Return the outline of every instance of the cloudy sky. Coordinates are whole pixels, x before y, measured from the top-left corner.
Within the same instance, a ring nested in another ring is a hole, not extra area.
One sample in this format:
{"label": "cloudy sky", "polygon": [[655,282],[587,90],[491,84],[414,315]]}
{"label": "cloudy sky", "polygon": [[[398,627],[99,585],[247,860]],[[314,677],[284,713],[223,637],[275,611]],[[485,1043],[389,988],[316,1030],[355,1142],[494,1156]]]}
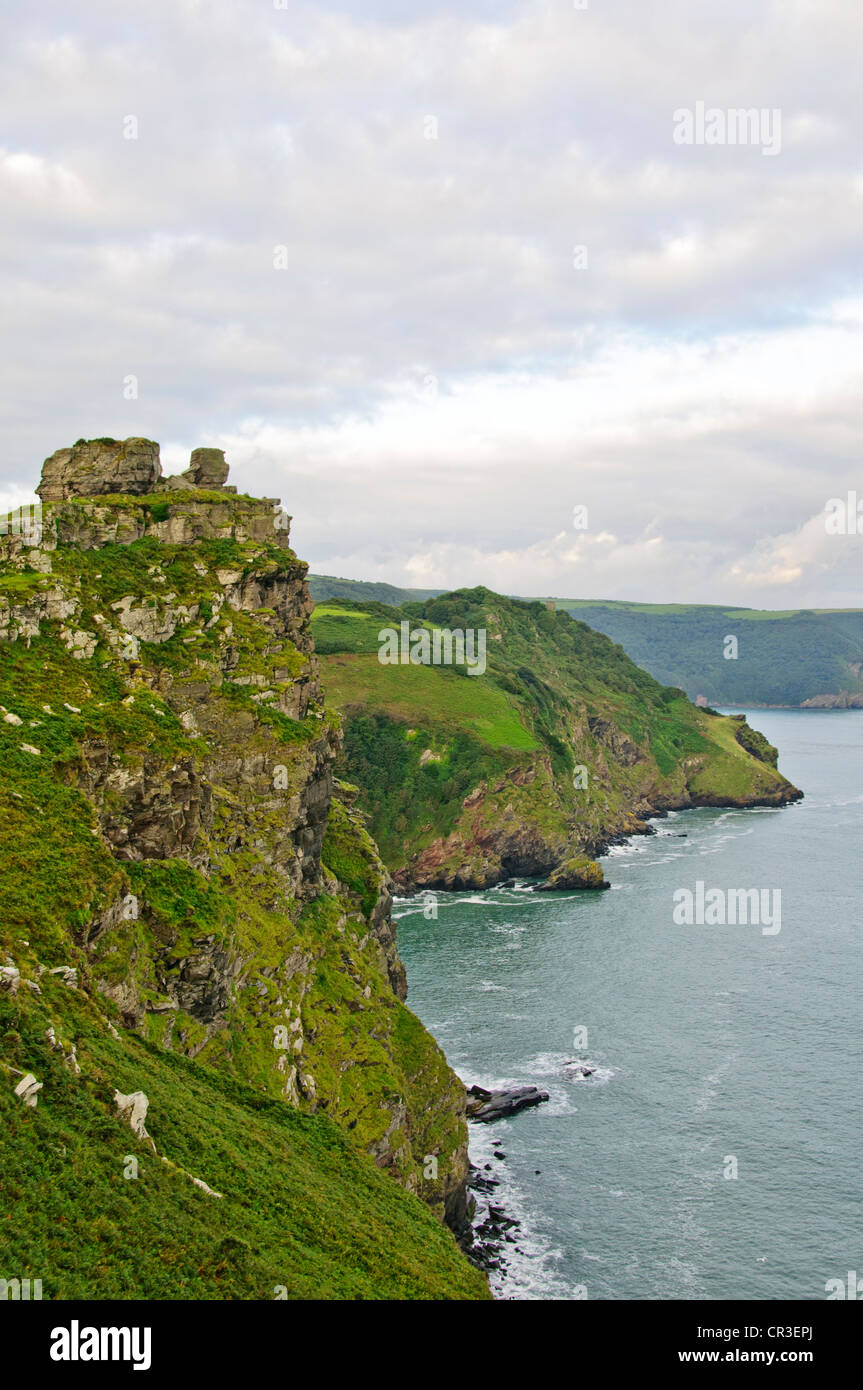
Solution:
{"label": "cloudy sky", "polygon": [[[855,0],[497,0],[149,0],[146,5],[47,0],[3,9],[4,83],[0,89],[3,435],[0,505],[28,499],[45,455],[79,437],[144,435],[161,441],[164,471],[182,470],[195,444],[225,447],[239,489],[283,498],[297,551],[319,572],[428,587],[483,583],[511,593],[723,602],[775,608],[863,604],[863,535],[827,535],[825,502],[863,488],[863,145],[863,10]],[[678,143],[679,116],[699,104],[721,114],[741,108],[766,113],[759,143]]]}

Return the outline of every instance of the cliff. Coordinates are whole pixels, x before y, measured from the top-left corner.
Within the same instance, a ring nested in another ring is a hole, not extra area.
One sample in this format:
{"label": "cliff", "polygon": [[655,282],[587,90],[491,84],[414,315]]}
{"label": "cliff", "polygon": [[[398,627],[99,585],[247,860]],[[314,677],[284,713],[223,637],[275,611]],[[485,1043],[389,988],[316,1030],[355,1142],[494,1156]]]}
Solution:
{"label": "cliff", "polygon": [[[346,789],[332,775],[342,741],[338,716],[324,706],[310,625],[306,569],[289,547],[289,519],[273,500],[236,495],[218,450],[197,450],[180,478],[162,479],[157,445],[147,440],[82,441],[45,461],[41,515],[29,529],[8,525],[0,543],[0,726],[6,775],[0,793],[3,905],[0,945],[7,967],[37,985],[4,994],[8,1019],[52,968],[73,968],[89,1006],[86,1042],[80,1017],[68,1016],[67,1044],[76,1042],[84,1073],[118,1048],[114,1084],[135,1088],[131,1057],[188,1059],[215,1090],[231,1077],[249,1104],[263,1096],[348,1137],[351,1149],[396,1180],[457,1231],[465,1221],[467,1161],[463,1090],[437,1045],[405,1006],[405,976],[396,949],[388,875]],[[4,1065],[36,1072],[48,1062],[18,1038]],[[479,1297],[481,1287],[449,1236],[455,1280]],[[47,1083],[39,1113],[53,1104]]]}
{"label": "cliff", "polygon": [[[603,875],[594,858],[618,836],[646,832],[646,817],[692,806],[784,805],[803,795],[776,770],[777,752],[740,717],[730,719],[692,705],[680,689],[661,686],[606,637],[538,602],[519,602],[479,587],[396,608],[336,599],[318,604],[312,617],[327,691],[346,722],[342,774],[361,788],[361,808],[397,882],[405,888],[484,888],[514,875],[538,876],[554,888],[603,887]],[[402,629],[420,653],[422,631],[484,634],[485,667],[418,661],[381,662],[383,633]]]}

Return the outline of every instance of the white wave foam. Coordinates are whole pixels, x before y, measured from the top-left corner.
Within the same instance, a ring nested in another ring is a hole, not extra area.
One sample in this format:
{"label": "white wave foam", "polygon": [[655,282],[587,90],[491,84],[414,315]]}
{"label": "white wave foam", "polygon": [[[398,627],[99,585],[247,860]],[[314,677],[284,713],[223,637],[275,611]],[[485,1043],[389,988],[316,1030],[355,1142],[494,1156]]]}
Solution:
{"label": "white wave foam", "polygon": [[[555,1266],[563,1257],[563,1252],[555,1246],[550,1235],[541,1229],[535,1210],[535,1199],[528,1195],[523,1184],[514,1177],[506,1162],[493,1162],[494,1135],[489,1132],[492,1127],[472,1126],[470,1136],[470,1160],[483,1171],[483,1176],[493,1176],[499,1183],[491,1195],[476,1193],[477,1209],[474,1224],[481,1224],[490,1204],[502,1206],[507,1214],[520,1222],[513,1243],[503,1243],[501,1253],[508,1263],[506,1270],[489,1271],[489,1282],[495,1296],[502,1300],[571,1300],[574,1290],[556,1271]],[[491,1164],[491,1173],[484,1172],[485,1163]],[[493,1128],[508,1124],[505,1120]]]}

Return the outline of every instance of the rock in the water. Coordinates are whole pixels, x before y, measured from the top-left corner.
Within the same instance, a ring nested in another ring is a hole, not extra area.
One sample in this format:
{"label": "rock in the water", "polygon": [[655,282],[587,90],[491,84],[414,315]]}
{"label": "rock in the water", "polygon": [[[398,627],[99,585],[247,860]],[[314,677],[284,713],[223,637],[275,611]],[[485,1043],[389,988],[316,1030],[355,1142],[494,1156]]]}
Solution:
{"label": "rock in the water", "polygon": [[43,502],[57,502],[76,497],[93,497],[109,494],[123,494],[140,495],[153,490],[162,475],[158,443],[142,438],[134,437],[121,441],[100,439],[89,441],[81,440],[71,447],[58,450],[44,461],[40,485],[36,490]]}
{"label": "rock in the water", "polygon": [[532,1107],[549,1100],[548,1092],[540,1091],[536,1086],[527,1086],[505,1090],[493,1091],[474,1085],[468,1091],[467,1115],[469,1119],[479,1122],[488,1123],[517,1113],[523,1109]]}
{"label": "rock in the water", "polygon": [[587,1078],[594,1074],[595,1069],[577,1060],[573,1059],[564,1063],[565,1066],[572,1069],[570,1074],[576,1078]]}
{"label": "rock in the water", "polygon": [[535,891],[567,890],[572,889],[609,889],[610,885],[605,879],[601,865],[584,854],[578,854],[564,861],[555,867],[548,879],[535,886]]}

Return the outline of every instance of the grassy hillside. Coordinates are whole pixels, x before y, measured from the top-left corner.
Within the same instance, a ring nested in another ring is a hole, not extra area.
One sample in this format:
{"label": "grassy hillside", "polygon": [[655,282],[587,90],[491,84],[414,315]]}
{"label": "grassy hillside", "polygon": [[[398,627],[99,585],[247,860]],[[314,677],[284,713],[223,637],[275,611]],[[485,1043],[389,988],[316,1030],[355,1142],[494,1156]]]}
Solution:
{"label": "grassy hillside", "polygon": [[[556,605],[621,644],[632,658],[662,682],[680,685],[693,700],[701,693],[710,704],[799,706],[825,695],[863,696],[863,610],[813,611],[767,611],[694,605],[653,605],[557,599]],[[737,659],[725,658],[726,637],[737,637]]]}
{"label": "grassy hillside", "polygon": [[[340,1128],[323,1116],[305,1116],[201,1064],[163,1051],[131,1034],[113,1039],[89,995],[39,971],[33,952],[18,945],[23,980],[16,993],[0,991],[0,1035],[3,1057],[0,1091],[0,1168],[3,1196],[0,1265],[3,1277],[42,1279],[44,1299],[456,1299],[489,1297],[484,1279],[462,1258],[449,1233],[424,1206],[377,1169]],[[113,1090],[126,1094],[143,1089],[151,1104],[145,1123],[159,1155],[118,1115]],[[27,1108],[12,1090],[24,1071],[42,1083],[36,1108]],[[63,1061],[75,1041],[80,1074]],[[221,1196],[211,1196],[192,1183],[199,1178]],[[45,1034],[51,1027],[59,1046],[52,1048]]]}
{"label": "grassy hillside", "polygon": [[395,605],[408,601],[422,601],[442,592],[436,589],[405,589],[384,582],[374,581],[357,581],[324,575],[310,575],[308,580],[310,593],[315,603],[333,599],[346,599]]}
{"label": "grassy hillside", "polygon": [[[342,600],[317,604],[312,620],[330,700],[342,712],[346,731],[341,773],[361,788],[360,804],[385,858],[403,884],[488,884],[517,871],[596,881],[588,860],[613,836],[639,827],[650,811],[690,804],[775,804],[797,795],[775,769],[776,752],[744,723],[695,708],[679,689],[661,686],[604,636],[540,603],[510,600],[480,587],[397,609]],[[468,675],[464,667],[379,663],[379,632],[408,619],[413,627],[487,630],[488,669],[484,675]]]}
{"label": "grassy hillside", "polygon": [[[658,604],[556,598],[554,604],[620,644],[635,663],[664,684],[680,686],[693,701],[701,694],[709,704],[746,706],[863,705],[863,609],[770,611],[694,604]],[[309,584],[316,603],[336,599],[397,605],[424,601],[442,591],[401,589],[394,586],[312,576]],[[739,639],[737,659],[725,658],[725,638],[731,634]]]}

